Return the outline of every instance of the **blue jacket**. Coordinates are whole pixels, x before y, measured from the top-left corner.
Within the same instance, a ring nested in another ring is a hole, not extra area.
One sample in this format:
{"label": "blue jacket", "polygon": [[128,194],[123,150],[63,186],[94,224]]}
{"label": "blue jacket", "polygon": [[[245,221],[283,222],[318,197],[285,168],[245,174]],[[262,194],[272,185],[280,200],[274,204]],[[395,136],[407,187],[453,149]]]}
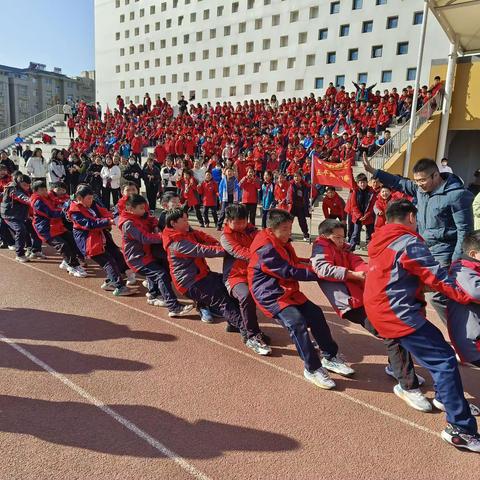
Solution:
{"label": "blue jacket", "polygon": [[14,181],[5,187],[0,208],[1,217],[7,220],[14,220],[25,221],[28,217],[31,205],[30,202],[30,197],[28,193],[22,190]]}
{"label": "blue jacket", "polygon": [[269,184],[263,183],[260,191],[261,205],[263,210],[268,210],[272,208],[275,201],[274,194],[275,185],[272,183]]}
{"label": "blue jacket", "polygon": [[[219,187],[219,193],[220,201],[223,202],[227,202],[228,200],[227,180],[225,176],[224,176],[220,182]],[[235,177],[234,179],[234,183],[233,200],[235,203],[241,200],[241,190],[237,179]]]}
{"label": "blue jacket", "polygon": [[473,212],[472,208],[473,194],[466,189],[462,180],[454,174],[440,173],[445,182],[435,191],[428,193],[423,192],[413,181],[402,177],[390,174],[378,169],[374,174],[383,184],[414,197],[418,211],[417,217],[418,231],[425,241],[435,259],[443,266],[449,266],[451,262],[460,258],[462,254],[462,243],[467,233],[473,230]]}

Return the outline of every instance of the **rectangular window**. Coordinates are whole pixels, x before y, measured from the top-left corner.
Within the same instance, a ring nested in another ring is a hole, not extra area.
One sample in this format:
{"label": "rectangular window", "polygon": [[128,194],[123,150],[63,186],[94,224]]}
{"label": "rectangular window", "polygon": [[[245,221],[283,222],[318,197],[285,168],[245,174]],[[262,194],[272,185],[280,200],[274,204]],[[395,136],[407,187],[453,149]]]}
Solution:
{"label": "rectangular window", "polygon": [[133,79],[131,79],[129,83],[130,88],[134,88],[135,84],[135,80]]}
{"label": "rectangular window", "polygon": [[125,81],[120,81],[120,89],[125,89]]}
{"label": "rectangular window", "polygon": [[216,56],[217,58],[222,57],[223,57],[223,47],[217,47],[216,52]]}
{"label": "rectangular window", "polygon": [[121,69],[120,71],[121,68],[120,65],[116,65],[116,73],[120,73]]}
{"label": "rectangular window", "polygon": [[253,52],[254,46],[254,42],[251,41],[246,43],[246,52],[248,53]]}
{"label": "rectangular window", "polygon": [[285,81],[278,81],[277,84],[277,91],[279,92],[283,92],[285,89]]}
{"label": "rectangular window", "polygon": [[131,12],[130,13],[130,20],[134,20],[135,16],[135,12],[133,11]]}
{"label": "rectangular window", "polygon": [[247,9],[252,9],[254,6],[255,0],[248,0],[247,5]]}
{"label": "rectangular window", "polygon": [[422,24],[423,20],[423,11],[415,11],[413,15],[413,25],[418,25]]}
{"label": "rectangular window", "polygon": [[139,86],[142,87],[144,86],[144,79],[143,78],[139,80],[140,84]]}
{"label": "rectangular window", "polygon": [[125,21],[125,15],[121,14],[123,15],[120,15],[120,23],[124,23]]}
{"label": "rectangular window", "polygon": [[208,98],[208,89],[202,89],[202,98],[204,99]]}
{"label": "rectangular window", "polygon": [[237,55],[238,53],[238,46],[236,43],[235,45],[231,45],[231,55]]}
{"label": "rectangular window", "polygon": [[303,44],[307,42],[307,32],[300,32],[298,35],[298,42],[299,44]]}
{"label": "rectangular window", "polygon": [[335,1],[330,3],[330,14],[338,14],[340,11],[340,1]]}
{"label": "rectangular window", "polygon": [[156,58],[155,61],[155,67],[160,67],[160,58]]}
{"label": "rectangular window", "polygon": [[167,8],[167,3],[165,2],[164,1],[161,5],[161,10],[162,12],[166,10]]}
{"label": "rectangular window", "polygon": [[278,68],[278,60],[271,60],[270,63],[270,71],[276,71]]}
{"label": "rectangular window", "polygon": [[234,13],[238,12],[239,6],[239,2],[235,2],[233,3],[232,4],[232,13]]}
{"label": "rectangular window", "polygon": [[196,74],[196,79],[197,81],[201,81],[202,79],[202,71],[197,71]]}
{"label": "rectangular window", "polygon": [[342,37],[348,36],[349,34],[350,25],[349,24],[345,24],[340,26],[339,36]]}
{"label": "rectangular window", "polygon": [[160,84],[165,84],[166,82],[166,77],[165,75],[161,75],[160,78]]}
{"label": "rectangular window", "polygon": [[116,32],[115,37],[116,40],[120,40],[120,32]]}
{"label": "rectangular window", "polygon": [[210,29],[210,34],[209,32],[210,39],[215,39],[216,37],[216,29]]}
{"label": "rectangular window", "polygon": [[125,50],[126,49],[122,48],[120,50],[120,56],[124,56],[125,54]]}
{"label": "rectangular window", "polygon": [[134,62],[134,68],[135,70],[139,70],[139,62]]}
{"label": "rectangular window", "polygon": [[309,19],[313,19],[318,17],[319,13],[319,7],[317,6],[313,6],[315,7],[310,7],[309,14]]}
{"label": "rectangular window", "polygon": [[324,86],[324,78],[322,77],[319,77],[315,78],[314,88],[317,89],[322,89]]}
{"label": "rectangular window", "polygon": [[414,81],[416,78],[416,68],[408,68],[407,71],[406,80],[409,81]]}
{"label": "rectangular window", "polygon": [[368,20],[370,21],[364,21],[362,25],[362,33],[368,33],[373,31],[373,20]]}
{"label": "rectangular window", "polygon": [[172,37],[172,46],[177,46],[177,37]]}
{"label": "rectangular window", "polygon": [[335,85],[338,87],[344,86],[345,84],[345,75],[337,75],[335,79]]}
{"label": "rectangular window", "polygon": [[161,26],[160,22],[156,22],[155,25],[155,29],[156,31],[160,30],[160,24]]}
{"label": "rectangular window", "polygon": [[149,60],[145,60],[144,63],[144,68],[147,69],[150,67],[150,62]]}
{"label": "rectangular window", "polygon": [[155,5],[151,5],[153,6],[150,6],[150,13],[151,15],[155,14]]}
{"label": "rectangular window", "polygon": [[262,49],[265,50],[270,49],[271,44],[271,40],[269,39],[263,39],[262,45]]}
{"label": "rectangular window", "polygon": [[290,23],[293,23],[298,21],[299,17],[299,11],[297,10],[290,12]]}
{"label": "rectangular window", "polygon": [[131,54],[131,55],[135,53],[135,49],[134,46],[130,46],[129,49],[129,54]]}
{"label": "rectangular window", "polygon": [[391,16],[387,18],[387,23],[386,28],[389,29],[393,29],[398,27],[398,16]]}
{"label": "rectangular window", "polygon": [[125,30],[124,35],[127,40],[129,37],[129,32],[130,34],[129,30]]}
{"label": "rectangular window", "polygon": [[150,77],[149,80],[149,84],[151,85],[155,85],[155,77]]}
{"label": "rectangular window", "polygon": [[140,8],[139,14],[140,12],[140,17],[144,17],[145,11],[143,8],[141,10]]}
{"label": "rectangular window", "polygon": [[384,83],[388,83],[392,81],[392,71],[390,70],[383,70],[381,74],[381,82]]}
{"label": "rectangular window", "polygon": [[165,47],[166,49],[166,39],[162,39],[160,42],[160,48],[164,49]]}
{"label": "rectangular window", "polygon": [[228,78],[230,75],[230,67],[224,67],[223,70],[223,76],[224,78]]}
{"label": "rectangular window", "polygon": [[209,79],[214,79],[216,75],[216,70],[214,69],[210,69],[209,72]]}
{"label": "rectangular window", "polygon": [[203,50],[202,55],[203,60],[205,60],[209,58],[209,50],[207,49],[205,50]]}
{"label": "rectangular window", "polygon": [[150,24],[149,26],[148,24],[144,26],[144,33],[147,34],[150,32]]}
{"label": "rectangular window", "polygon": [[253,73],[258,73],[260,70],[261,63],[259,62],[255,62],[253,66]]}
{"label": "rectangular window", "polygon": [[192,62],[196,60],[196,52],[190,52],[189,57],[189,61]]}
{"label": "rectangular window", "polygon": [[238,65],[237,70],[237,74],[240,75],[244,75],[245,73],[245,66],[243,63],[242,65]]}
{"label": "rectangular window", "polygon": [[196,41],[202,41],[203,36],[203,32],[201,31],[197,32],[196,33]]}
{"label": "rectangular window", "polygon": [[192,23],[196,22],[196,12],[192,12],[191,14],[190,12],[190,23]]}
{"label": "rectangular window", "polygon": [[310,54],[306,56],[306,66],[314,66],[315,64],[315,54]]}
{"label": "rectangular window", "polygon": [[260,85],[260,93],[266,93],[268,88],[268,83],[266,82],[262,82]]}
{"label": "rectangular window", "polygon": [[151,51],[155,50],[155,42],[150,42],[149,47],[150,51]]}
{"label": "rectangular window", "polygon": [[183,63],[183,54],[178,54],[177,57],[177,64],[179,64]]}
{"label": "rectangular window", "polygon": [[209,18],[209,10],[207,9],[203,11],[203,18],[204,20],[208,20]]}
{"label": "rectangular window", "polygon": [[363,6],[363,0],[352,0],[352,10],[358,10],[362,8]]}
{"label": "rectangular window", "polygon": [[284,47],[288,46],[288,35],[285,35],[280,37],[280,47]]}
{"label": "rectangular window", "polygon": [[327,64],[332,64],[336,62],[336,52],[328,52],[327,55]]}
{"label": "rectangular window", "polygon": [[354,61],[358,60],[358,49],[356,48],[352,48],[354,49],[349,49],[348,54],[348,60],[350,61]]}
{"label": "rectangular window", "polygon": [[183,42],[184,44],[188,44],[189,42],[189,34],[185,34],[183,37]]}
{"label": "rectangular window", "polygon": [[238,31],[240,33],[244,33],[246,30],[246,22],[241,22],[240,24],[239,22]]}
{"label": "rectangular window", "polygon": [[173,83],[177,83],[178,79],[178,75],[176,74],[172,74],[171,81]]}
{"label": "rectangular window", "polygon": [[377,46],[372,46],[371,55],[372,58],[378,58],[382,57],[383,51],[383,46],[381,45],[375,45]]}
{"label": "rectangular window", "polygon": [[216,88],[215,90],[215,94],[216,98],[220,98],[222,95],[222,88]]}
{"label": "rectangular window", "polygon": [[368,74],[366,73],[359,73],[357,79],[359,84],[364,83],[366,84],[368,80]]}
{"label": "rectangular window", "polygon": [[387,4],[387,0],[376,0],[376,4],[377,6],[381,5],[385,5]]}
{"label": "rectangular window", "polygon": [[171,56],[167,56],[166,59],[166,64],[167,66],[171,65]]}
{"label": "rectangular window", "polygon": [[172,24],[172,19],[167,19],[166,22],[166,28],[171,28]]}
{"label": "rectangular window", "polygon": [[217,16],[221,16],[223,15],[224,7],[223,5],[217,7]]}
{"label": "rectangular window", "polygon": [[289,69],[294,68],[295,64],[296,57],[289,57],[287,60],[287,68]]}
{"label": "rectangular window", "polygon": [[272,26],[278,26],[280,22],[280,15],[278,14],[272,16]]}
{"label": "rectangular window", "polygon": [[409,42],[398,42],[397,45],[397,55],[403,55],[408,54],[408,50]]}
{"label": "rectangular window", "polygon": [[231,32],[231,26],[224,26],[224,36],[230,36]]}
{"label": "rectangular window", "polygon": [[232,96],[236,96],[236,86],[231,86],[229,90],[229,95]]}
{"label": "rectangular window", "polygon": [[327,39],[328,35],[328,28],[323,28],[318,31],[318,40],[323,40]]}
{"label": "rectangular window", "polygon": [[260,19],[256,19],[254,25],[255,30],[258,30],[262,28],[262,22],[263,24],[261,17]]}
{"label": "rectangular window", "polygon": [[302,90],[304,87],[304,79],[299,79],[295,80],[295,90]]}
{"label": "rectangular window", "polygon": [[251,84],[248,84],[244,85],[244,93],[245,95],[249,95],[251,94],[252,88]]}

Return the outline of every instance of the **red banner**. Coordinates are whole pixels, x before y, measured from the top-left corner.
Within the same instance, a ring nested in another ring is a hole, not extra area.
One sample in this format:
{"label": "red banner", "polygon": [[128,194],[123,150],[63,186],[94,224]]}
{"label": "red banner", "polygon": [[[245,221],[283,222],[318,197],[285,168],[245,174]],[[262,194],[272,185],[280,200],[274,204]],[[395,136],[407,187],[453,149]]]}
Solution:
{"label": "red banner", "polygon": [[353,174],[351,165],[349,161],[339,163],[327,162],[322,160],[318,157],[313,157],[313,162],[312,181],[315,186],[317,184],[342,188],[353,188],[354,181],[353,180]]}

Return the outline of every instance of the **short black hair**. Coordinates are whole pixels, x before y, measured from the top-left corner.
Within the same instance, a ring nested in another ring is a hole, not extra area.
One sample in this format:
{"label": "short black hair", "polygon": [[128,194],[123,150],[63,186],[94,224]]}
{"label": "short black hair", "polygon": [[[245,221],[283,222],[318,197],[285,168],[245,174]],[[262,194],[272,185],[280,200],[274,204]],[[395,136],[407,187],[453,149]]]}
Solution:
{"label": "short black hair", "polygon": [[332,234],[334,230],[342,228],[345,234],[346,232],[346,227],[344,223],[337,219],[327,219],[320,223],[318,227],[318,231],[319,235],[328,235]]}
{"label": "short black hair", "polygon": [[248,212],[246,207],[242,204],[232,204],[227,206],[226,211],[225,209],[226,220],[240,220],[247,219],[248,217]]}
{"label": "short black hair", "polygon": [[271,209],[268,214],[267,221],[267,227],[273,229],[278,228],[281,224],[289,222],[293,222],[294,217],[287,211],[282,209]]}
{"label": "short black hair", "polygon": [[19,184],[20,183],[24,183],[31,184],[31,179],[28,175],[24,174],[19,171],[18,171],[14,173],[14,177],[15,183]]}
{"label": "short black hair", "polygon": [[137,207],[138,205],[142,205],[147,203],[147,201],[142,195],[136,194],[132,194],[127,198],[126,202],[126,206],[133,208]]}
{"label": "short black hair", "polygon": [[392,191],[392,188],[390,186],[382,184],[381,189],[385,189],[384,188],[389,190]]}
{"label": "short black hair", "polygon": [[137,190],[138,192],[138,186],[135,182],[129,181],[127,181],[122,187],[122,191],[127,188],[131,187],[135,187]]}
{"label": "short black hair", "polygon": [[43,189],[47,189],[47,185],[45,181],[41,180],[38,180],[33,183],[32,188],[33,191],[36,192],[40,189],[45,188]]}
{"label": "short black hair", "polygon": [[185,215],[186,215],[185,211],[181,208],[176,208],[167,212],[166,217],[166,226],[170,228],[172,227],[172,222],[176,222],[180,219]]}
{"label": "short black hair", "polygon": [[417,208],[408,200],[404,199],[400,199],[389,204],[386,210],[386,218],[389,223],[397,221],[404,221],[408,214],[412,213],[417,214]]}
{"label": "short black hair", "polygon": [[414,166],[413,169],[413,173],[417,173],[424,172],[428,174],[432,174],[436,172],[439,172],[439,169],[436,163],[433,159],[425,158],[421,158],[423,159],[418,160]]}
{"label": "short black hair", "polygon": [[176,197],[180,198],[179,196],[176,192],[170,191],[164,193],[161,198],[161,203],[164,204],[169,203],[171,199]]}
{"label": "short black hair", "polygon": [[462,243],[462,248],[464,253],[468,255],[468,252],[472,250],[480,251],[480,230],[476,230],[466,235]]}
{"label": "short black hair", "polygon": [[75,193],[76,197],[80,197],[83,198],[89,195],[94,195],[94,192],[92,188],[88,185],[79,185]]}
{"label": "short black hair", "polygon": [[363,181],[368,181],[368,180],[367,176],[363,173],[359,173],[356,177],[356,182]]}
{"label": "short black hair", "polygon": [[331,191],[335,192],[336,191],[335,187],[331,186],[327,186],[326,191]]}
{"label": "short black hair", "polygon": [[51,185],[52,190],[54,188],[60,188],[66,190],[67,190],[67,186],[65,182],[56,182]]}

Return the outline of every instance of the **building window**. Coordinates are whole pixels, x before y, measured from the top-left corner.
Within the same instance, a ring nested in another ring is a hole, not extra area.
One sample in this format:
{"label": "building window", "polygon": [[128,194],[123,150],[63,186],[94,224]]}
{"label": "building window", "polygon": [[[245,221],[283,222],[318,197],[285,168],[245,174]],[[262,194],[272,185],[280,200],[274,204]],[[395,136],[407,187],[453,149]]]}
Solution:
{"label": "building window", "polygon": [[408,54],[408,50],[409,42],[398,42],[397,45],[397,55],[403,55]]}
{"label": "building window", "polygon": [[310,54],[306,56],[306,66],[314,66],[315,64],[315,54]]}
{"label": "building window", "polygon": [[302,79],[298,79],[296,80],[295,81],[295,90],[303,90],[304,86],[304,80]]}
{"label": "building window", "polygon": [[238,46],[236,43],[235,45],[231,45],[231,55],[237,55],[238,53]]}
{"label": "building window", "polygon": [[253,66],[253,73],[259,73],[261,64],[261,62],[255,62]]}
{"label": "building window", "polygon": [[120,40],[120,32],[116,32],[115,37],[116,40]]}
{"label": "building window", "polygon": [[191,14],[190,12],[190,23],[192,23],[196,22],[196,12],[192,12]]}
{"label": "building window", "polygon": [[167,19],[166,22],[166,28],[171,28],[172,24],[172,19]]}
{"label": "building window", "polygon": [[130,46],[129,49],[129,54],[132,54],[130,55],[134,54],[135,51],[134,46]]}
{"label": "building window", "polygon": [[144,17],[145,11],[143,8],[141,10],[140,8],[140,12],[139,10],[140,17]]}
{"label": "building window", "polygon": [[183,63],[183,54],[178,54],[177,57],[177,64],[179,64]]}
{"label": "building window", "polygon": [[215,89],[215,94],[216,98],[220,98],[222,95],[222,87],[221,89],[220,87]]}
{"label": "building window", "polygon": [[156,50],[155,49],[155,44],[154,42],[150,42],[149,47],[150,51]]}
{"label": "building window", "polygon": [[166,10],[167,6],[166,2],[163,2],[161,5],[161,10],[162,12]]}
{"label": "building window", "polygon": [[335,1],[330,3],[330,14],[338,14],[340,10],[340,1]]}
{"label": "building window", "polygon": [[238,31],[240,33],[244,33],[246,30],[246,22],[241,22],[240,24],[239,22]]}
{"label": "building window", "polygon": [[251,93],[252,88],[251,84],[248,84],[244,85],[244,94],[246,95],[250,95]]}
{"label": "building window", "polygon": [[230,75],[230,67],[224,67],[223,70],[223,76],[224,78],[228,78]]}
{"label": "building window", "polygon": [[278,14],[272,16],[272,26],[278,26],[280,22],[280,15]]}
{"label": "building window", "polygon": [[299,44],[303,44],[307,42],[307,32],[300,32],[298,35],[298,42]]}
{"label": "building window", "polygon": [[135,70],[139,70],[139,62],[134,62],[134,68]]}
{"label": "building window", "polygon": [[143,78],[139,80],[140,84],[139,86],[142,87],[144,86],[144,79]]}
{"label": "building window", "polygon": [[381,5],[385,5],[387,4],[387,0],[376,0],[376,4],[377,6]]}
{"label": "building window", "polygon": [[223,5],[217,7],[217,16],[221,16],[223,15],[224,7]]}
{"label": "building window", "polygon": [[262,28],[262,22],[263,24],[261,17],[260,19],[256,19],[255,22],[254,26],[255,30],[258,30]]}
{"label": "building window", "polygon": [[130,13],[130,20],[134,20],[135,16],[135,12],[133,11],[131,12]]}
{"label": "building window", "polygon": [[245,73],[245,66],[243,63],[242,65],[238,65],[237,70],[237,74],[240,75],[244,75]]}
{"label": "building window", "polygon": [[120,15],[120,23],[124,23],[125,21],[125,15],[121,14],[123,15]]}
{"label": "building window", "polygon": [[165,75],[161,75],[160,78],[160,84],[165,84],[166,82],[166,77]]}
{"label": "building window", "polygon": [[268,88],[268,84],[267,82],[263,82],[261,83],[260,84],[260,93],[266,93]]}
{"label": "building window", "polygon": [[383,51],[383,46],[379,45],[375,45],[377,46],[372,46],[371,55],[372,58],[377,58],[382,57]]}
{"label": "building window", "polygon": [[322,77],[319,77],[315,78],[314,88],[317,89],[322,89],[324,86],[324,78]]}
{"label": "building window", "polygon": [[327,39],[328,35],[328,28],[323,28],[318,31],[318,40],[323,40]]}
{"label": "building window", "polygon": [[328,52],[327,55],[327,64],[332,64],[336,62],[336,52]]}
{"label": "building window", "polygon": [[207,49],[205,50],[203,50],[202,55],[203,60],[205,60],[209,58],[209,50]]}
{"label": "building window", "polygon": [[246,52],[249,53],[253,52],[254,46],[254,42],[251,41],[246,43]]}
{"label": "building window", "polygon": [[231,32],[231,26],[224,26],[224,36],[230,36]]}
{"label": "building window", "polygon": [[210,69],[209,72],[209,79],[214,79],[216,75],[216,70],[214,69]]}
{"label": "building window", "polygon": [[147,69],[150,67],[150,62],[149,60],[145,60],[144,63],[144,68]]}
{"label": "building window", "polygon": [[196,41],[202,41],[203,36],[203,32],[201,31],[197,32],[196,33]]}
{"label": "building window", "polygon": [[309,19],[313,19],[318,17],[319,13],[319,7],[317,6],[313,6],[315,7],[310,7],[309,14]]}
{"label": "building window", "polygon": [[210,39],[215,39],[216,37],[216,29],[210,29]]}
{"label": "building window", "polygon": [[398,16],[392,16],[387,18],[387,23],[386,28],[389,29],[393,29],[398,27]]}
{"label": "building window", "polygon": [[116,71],[116,73],[120,73],[121,69],[120,71],[121,68],[120,65],[116,65],[115,69]]}
{"label": "building window", "polygon": [[422,24],[423,20],[423,13],[422,11],[418,11],[413,13],[413,25],[418,25]]}
{"label": "building window", "polygon": [[285,81],[278,81],[277,84],[277,92],[283,92],[285,89]]}
{"label": "building window", "polygon": [[166,59],[166,65],[169,66],[171,65],[171,56],[167,56]]}
{"label": "building window", "polygon": [[229,95],[232,96],[236,96],[236,86],[231,86],[229,90]]}
{"label": "building window", "polygon": [[263,39],[262,45],[262,49],[265,50],[270,49],[271,41],[270,39]]}
{"label": "building window", "polygon": [[348,60],[350,61],[354,61],[358,60],[358,49],[356,48],[352,48],[354,49],[349,49],[348,54]]}
{"label": "building window", "polygon": [[133,79],[131,79],[129,83],[130,88],[134,88],[135,86],[135,80]]}
{"label": "building window", "polygon": [[339,36],[342,37],[348,36],[349,34],[349,30],[350,26],[349,24],[345,24],[340,26]]}
{"label": "building window", "polygon": [[364,21],[362,25],[362,33],[368,33],[373,31],[373,20],[368,20],[370,21]]}
{"label": "building window", "polygon": [[183,42],[184,44],[188,44],[189,42],[189,34],[185,34],[183,38]]}
{"label": "building window", "polygon": [[299,17],[299,11],[297,10],[290,12],[290,23],[293,23],[298,21]]}
{"label": "building window", "polygon": [[234,13],[238,12],[239,4],[239,2],[235,2],[233,3],[232,4],[232,13]]}
{"label": "building window", "polygon": [[160,48],[162,49],[166,48],[166,39],[162,39],[160,42]]}
{"label": "building window", "polygon": [[207,9],[203,11],[203,18],[204,20],[208,20],[209,18],[209,10]]}
{"label": "building window", "polygon": [[264,0],[264,5],[267,6],[265,5],[270,5],[271,4],[271,0]]}
{"label": "building window", "polygon": [[414,81],[416,78],[416,68],[408,68],[407,71],[406,80],[409,81]]}
{"label": "building window", "polygon": [[155,67],[160,67],[160,58],[156,58],[155,61]]}
{"label": "building window", "polygon": [[363,6],[363,0],[352,0],[352,10],[358,10],[362,8]]}
{"label": "building window", "polygon": [[202,98],[204,99],[208,98],[208,89],[202,89]]}
{"label": "building window", "polygon": [[247,9],[252,9],[254,6],[255,0],[248,0],[247,5]]}
{"label": "building window", "polygon": [[271,60],[270,63],[270,71],[276,71],[278,68],[278,60]]}
{"label": "building window", "polygon": [[177,46],[177,37],[172,37],[172,46]]}
{"label": "building window", "polygon": [[125,50],[126,49],[122,48],[120,50],[120,56],[124,56],[125,54]]}
{"label": "building window", "polygon": [[202,79],[202,71],[197,71],[196,74],[196,79],[197,81],[201,81]]}
{"label": "building window", "polygon": [[149,84],[151,85],[155,85],[155,77],[150,77],[149,80]]}
{"label": "building window", "polygon": [[149,26],[148,24],[144,26],[144,33],[147,34],[149,33],[150,29],[150,24]]}
{"label": "building window", "polygon": [[280,47],[284,47],[288,46],[288,35],[285,35],[280,37]]}
{"label": "building window", "polygon": [[366,73],[359,73],[357,79],[359,84],[365,83],[366,84],[368,80],[368,74]]}
{"label": "building window", "polygon": [[125,30],[124,35],[124,36],[127,40],[129,37],[129,32],[130,34],[129,30]]}
{"label": "building window", "polygon": [[196,52],[190,52],[189,57],[189,61],[192,62],[196,60]]}
{"label": "building window", "polygon": [[155,5],[151,5],[153,6],[150,6],[150,13],[151,15],[155,14]]}
{"label": "building window", "polygon": [[120,89],[125,89],[125,81],[120,81]]}
{"label": "building window", "polygon": [[392,81],[392,71],[390,70],[383,70],[381,74],[381,82],[384,83],[388,83]]}
{"label": "building window", "polygon": [[287,60],[287,68],[289,69],[294,68],[295,64],[296,57],[289,57]]}
{"label": "building window", "polygon": [[156,31],[160,30],[160,24],[161,26],[160,22],[156,22],[155,25],[155,29]]}
{"label": "building window", "polygon": [[216,52],[216,56],[217,58],[222,57],[223,57],[223,47],[217,47]]}

